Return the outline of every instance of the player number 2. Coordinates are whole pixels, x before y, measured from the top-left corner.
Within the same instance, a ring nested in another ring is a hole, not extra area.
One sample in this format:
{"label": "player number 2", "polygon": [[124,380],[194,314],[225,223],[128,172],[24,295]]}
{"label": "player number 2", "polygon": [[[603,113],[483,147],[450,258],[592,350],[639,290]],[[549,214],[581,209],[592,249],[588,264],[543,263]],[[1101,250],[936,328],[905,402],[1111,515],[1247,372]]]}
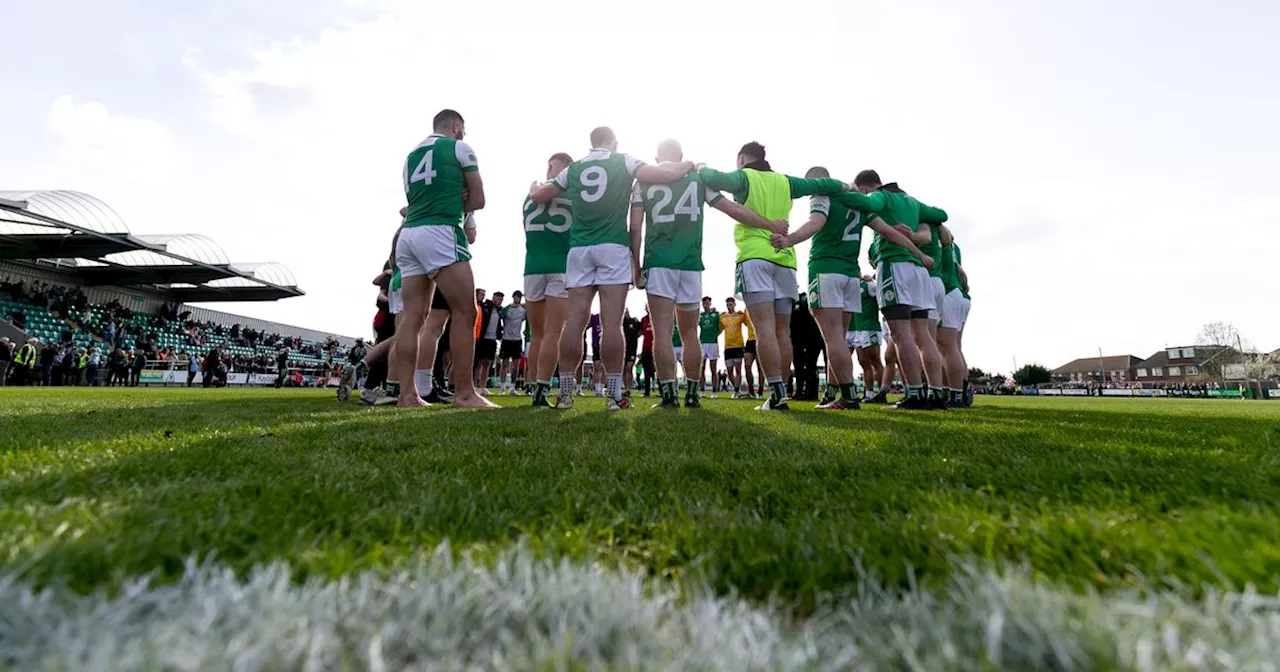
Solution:
{"label": "player number 2", "polygon": [[581,174],[580,179],[585,188],[581,192],[581,198],[586,202],[596,202],[602,198],[607,188],[607,173],[602,167],[596,166],[592,166],[585,169]]}
{"label": "player number 2", "polygon": [[860,213],[854,215],[853,219],[846,227],[843,233],[842,240],[844,242],[856,241],[860,239],[861,218]]}

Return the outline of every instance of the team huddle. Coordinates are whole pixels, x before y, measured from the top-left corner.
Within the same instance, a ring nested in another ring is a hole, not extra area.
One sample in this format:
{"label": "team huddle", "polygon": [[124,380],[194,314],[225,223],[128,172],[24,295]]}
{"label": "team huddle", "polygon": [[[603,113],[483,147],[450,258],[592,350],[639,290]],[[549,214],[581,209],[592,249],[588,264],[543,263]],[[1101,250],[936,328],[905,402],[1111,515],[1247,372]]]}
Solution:
{"label": "team huddle", "polygon": [[[862,401],[885,402],[897,366],[906,390],[898,408],[925,410],[967,405],[967,367],[960,347],[969,308],[967,280],[945,211],[921,202],[868,169],[848,183],[832,178],[824,167],[813,167],[801,179],[773,171],[763,146],[752,141],[740,149],[735,170],[722,172],[685,160],[678,141],[661,142],[653,166],[618,151],[614,131],[604,126],[591,132],[592,151],[580,160],[559,152],[548,160],[545,182],[534,182],[523,208],[525,241],[524,294],[530,327],[528,377],[533,406],[552,407],[552,380],[561,370],[554,408],[573,408],[584,333],[598,297],[607,410],[628,409],[632,402],[623,389],[625,300],[632,285],[646,292],[654,340],[653,357],[663,407],[700,406],[702,363],[701,350],[683,347],[684,390],[678,386],[675,343],[698,343],[702,292],[704,213],[708,205],[733,218],[736,253],[735,291],[754,330],[754,353],[764,374],[767,393],[757,411],[788,409],[786,382],[792,363],[790,316],[798,297],[796,245],[810,239],[808,301],[826,347],[828,390],[818,409],[856,410]],[[476,236],[471,214],[485,207],[485,195],[475,153],[466,142],[462,115],[447,109],[434,118],[434,133],[409,153],[402,173],[408,203],[395,239],[389,301],[396,316],[390,355],[390,378],[399,379],[398,406],[422,406],[431,395],[433,353],[445,318],[467,325],[476,319],[470,247]],[[451,402],[458,407],[492,408],[468,376],[460,376]],[[470,329],[451,329],[449,346],[455,361],[471,362],[476,342]],[[794,232],[788,222],[793,199],[810,197],[810,218]],[[868,251],[875,274],[864,274],[858,265],[865,228],[875,232]],[[855,352],[863,370],[866,398],[859,399],[853,366]],[[888,339],[882,333],[880,316],[888,323]],[[878,350],[887,341],[884,362]]]}

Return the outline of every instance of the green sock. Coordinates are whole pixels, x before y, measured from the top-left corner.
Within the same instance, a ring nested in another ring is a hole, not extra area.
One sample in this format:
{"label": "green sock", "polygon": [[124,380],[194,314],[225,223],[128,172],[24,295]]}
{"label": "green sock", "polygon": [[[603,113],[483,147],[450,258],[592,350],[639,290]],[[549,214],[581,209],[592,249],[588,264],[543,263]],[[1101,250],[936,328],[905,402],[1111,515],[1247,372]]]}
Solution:
{"label": "green sock", "polygon": [[699,381],[686,381],[686,396],[696,398],[700,397],[699,396],[701,386]]}
{"label": "green sock", "polygon": [[908,385],[906,388],[906,398],[911,399],[920,399],[922,396],[924,386],[916,386]]}
{"label": "green sock", "polygon": [[847,383],[840,386],[841,396],[842,400],[846,402],[852,402],[856,400],[856,383]]}
{"label": "green sock", "polygon": [[386,381],[384,384],[384,391],[391,396],[400,396],[400,385],[398,381]]}

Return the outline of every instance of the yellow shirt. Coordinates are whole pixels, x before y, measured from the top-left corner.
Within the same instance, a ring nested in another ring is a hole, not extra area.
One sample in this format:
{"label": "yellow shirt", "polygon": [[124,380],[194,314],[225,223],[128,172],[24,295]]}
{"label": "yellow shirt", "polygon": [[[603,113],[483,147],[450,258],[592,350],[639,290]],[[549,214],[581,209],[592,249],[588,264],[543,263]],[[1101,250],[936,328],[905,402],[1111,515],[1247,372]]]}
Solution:
{"label": "yellow shirt", "polygon": [[744,343],[742,330],[746,320],[746,312],[740,312],[730,313],[726,312],[719,315],[720,327],[724,334],[725,349],[736,348],[744,348]]}

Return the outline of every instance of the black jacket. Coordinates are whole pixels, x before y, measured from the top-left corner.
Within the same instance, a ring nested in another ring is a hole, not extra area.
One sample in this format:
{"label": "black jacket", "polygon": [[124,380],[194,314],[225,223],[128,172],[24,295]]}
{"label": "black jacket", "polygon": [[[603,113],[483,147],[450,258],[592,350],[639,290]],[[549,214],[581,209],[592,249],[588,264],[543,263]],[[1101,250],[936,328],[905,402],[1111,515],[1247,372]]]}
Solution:
{"label": "black jacket", "polygon": [[503,333],[503,321],[501,313],[501,307],[493,303],[493,301],[486,299],[483,303],[480,308],[482,316],[480,335],[479,339],[484,340],[492,320],[497,320],[496,335],[496,340],[501,340]]}

